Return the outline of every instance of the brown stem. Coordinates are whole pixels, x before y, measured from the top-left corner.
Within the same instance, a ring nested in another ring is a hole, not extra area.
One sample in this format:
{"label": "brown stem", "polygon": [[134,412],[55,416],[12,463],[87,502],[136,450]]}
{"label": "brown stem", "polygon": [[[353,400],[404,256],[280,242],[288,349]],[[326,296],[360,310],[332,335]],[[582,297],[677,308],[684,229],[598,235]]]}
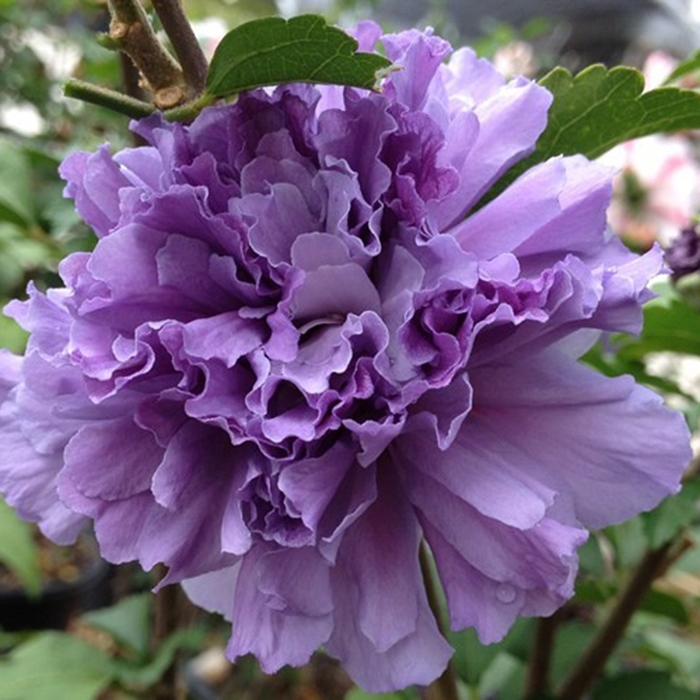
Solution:
{"label": "brown stem", "polygon": [[543,618],[538,621],[534,644],[528,670],[528,674],[525,692],[525,697],[527,698],[543,694],[549,689],[549,672],[554,644],[555,634],[560,622],[561,615],[559,610],[547,618]]}
{"label": "brown stem", "polygon": [[130,57],[141,72],[154,96],[154,104],[161,109],[168,109],[183,103],[188,97],[184,76],[180,67],[159,41],[143,9],[138,0],[108,0],[112,15],[109,36]]}
{"label": "brown stem", "polygon": [[196,96],[202,93],[205,87],[208,69],[208,63],[183,9],[181,0],[151,0],[153,7],[159,18],[181,65],[185,80],[192,93],[190,97]]}
{"label": "brown stem", "polygon": [[603,626],[598,632],[569,676],[564,683],[557,697],[561,700],[578,700],[583,697],[603,670],[606,663],[622,637],[634,613],[640,605],[657,577],[665,571],[668,566],[677,556],[676,552],[672,551],[674,542],[670,541],[655,550],[649,550],[644,556]]}
{"label": "brown stem", "polygon": [[[168,637],[180,627],[181,593],[179,586],[175,585],[169,585],[160,589],[155,596],[153,627],[151,638],[151,644],[152,652],[155,653]],[[158,685],[154,690],[154,700],[172,700],[180,696],[177,681],[176,667],[174,662],[164,673]],[[167,568],[162,565],[158,565],[156,572],[158,580],[162,579],[167,573]]]}
{"label": "brown stem", "polygon": [[[438,628],[443,636],[445,631],[443,622],[435,583],[432,573],[430,557],[427,547],[424,541],[420,545],[419,554],[420,566],[429,606],[435,618]],[[426,700],[459,700],[459,694],[455,675],[451,663],[449,663],[441,676],[431,684],[426,693]]]}

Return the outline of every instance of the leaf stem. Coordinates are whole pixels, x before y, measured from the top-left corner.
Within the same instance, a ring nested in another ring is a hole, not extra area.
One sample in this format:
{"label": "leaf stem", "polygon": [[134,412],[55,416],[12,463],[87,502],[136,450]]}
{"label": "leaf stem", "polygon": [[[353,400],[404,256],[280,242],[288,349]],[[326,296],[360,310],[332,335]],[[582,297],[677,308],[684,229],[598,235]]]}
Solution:
{"label": "leaf stem", "polygon": [[159,18],[181,65],[185,81],[194,95],[199,95],[204,91],[208,69],[208,63],[183,9],[181,0],[151,0],[153,7]]}
{"label": "leaf stem", "polygon": [[665,571],[678,555],[677,548],[672,540],[657,548],[650,550],[645,554],[604,624],[600,629],[563,685],[557,696],[561,700],[578,700],[583,697],[603,670],[607,661],[617,646],[634,614],[651,588],[655,579]]}
{"label": "leaf stem", "polygon": [[112,90],[76,79],[71,79],[64,84],[64,95],[69,97],[100,106],[136,119],[148,116],[155,111],[153,106],[145,102]]}
{"label": "leaf stem", "polygon": [[[425,541],[421,541],[419,552],[419,558],[421,571],[429,606],[435,618],[439,630],[444,637],[444,628],[436,586],[433,575],[430,555]],[[440,677],[429,686],[426,696],[428,700],[459,700],[459,694],[455,675],[450,661]]]}

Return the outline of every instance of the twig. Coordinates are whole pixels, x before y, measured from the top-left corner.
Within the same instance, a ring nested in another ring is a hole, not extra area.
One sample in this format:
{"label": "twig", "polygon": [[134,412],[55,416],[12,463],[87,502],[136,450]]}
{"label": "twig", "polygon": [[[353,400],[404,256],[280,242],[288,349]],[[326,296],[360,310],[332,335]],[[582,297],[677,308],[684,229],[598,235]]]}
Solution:
{"label": "twig", "polygon": [[178,64],[159,41],[145,13],[138,0],[108,0],[112,15],[109,36],[122,51],[129,55],[146,80],[148,87],[154,95],[154,104],[161,109],[168,109],[183,103],[189,96],[183,72]]}
{"label": "twig", "polygon": [[190,98],[202,93],[205,87],[208,69],[208,63],[183,9],[181,0],[151,0],[154,9],[157,14],[170,41],[182,68],[185,80],[191,91]]}
{"label": "twig", "polygon": [[[153,627],[151,638],[151,648],[154,655],[162,645],[180,626],[181,593],[178,585],[168,585],[158,590],[155,597]],[[165,671],[158,685],[154,690],[154,695],[157,700],[173,700],[179,696],[175,661]],[[159,579],[163,578],[167,572],[166,566],[158,565],[155,573]]]}
{"label": "twig", "polygon": [[[444,635],[444,629],[436,587],[432,573],[430,558],[425,541],[420,544],[419,556],[421,571],[429,606],[434,615],[439,630]],[[427,699],[432,700],[459,700],[459,696],[455,674],[450,661],[440,677],[432,683],[427,692]]]}
{"label": "twig", "polygon": [[656,549],[650,550],[644,556],[603,626],[598,632],[569,676],[564,683],[557,697],[561,700],[580,700],[597,678],[622,637],[631,619],[651,587],[654,581],[678,556],[674,541],[670,541]]}
{"label": "twig", "polygon": [[555,634],[561,619],[561,611],[557,611],[548,618],[543,618],[538,621],[533,650],[530,659],[525,694],[525,698],[534,697],[543,694],[549,689],[549,672],[554,644]]}

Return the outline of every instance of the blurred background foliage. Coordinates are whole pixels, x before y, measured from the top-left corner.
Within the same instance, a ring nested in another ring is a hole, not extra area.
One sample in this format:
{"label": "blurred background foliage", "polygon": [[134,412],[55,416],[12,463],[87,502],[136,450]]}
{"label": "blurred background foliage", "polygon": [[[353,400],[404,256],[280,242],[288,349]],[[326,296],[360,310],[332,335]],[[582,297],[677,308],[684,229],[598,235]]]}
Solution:
{"label": "blurred background foliage", "polygon": [[[608,616],[649,555],[667,547],[665,562],[593,692],[593,699],[680,700],[700,694],[700,485],[696,465],[691,465],[683,491],[652,512],[594,535],[583,548],[576,597],[550,621],[521,620],[501,644],[482,648],[472,631],[450,634],[456,650],[455,665],[463,698],[520,698],[525,692],[534,646],[547,634],[555,640],[549,660],[549,690],[557,688],[602,629]],[[107,3],[96,0],[0,0],[0,304],[23,294],[29,280],[42,287],[58,285],[57,266],[66,253],[92,246],[92,234],[63,197],[57,166],[68,151],[94,148],[106,140],[116,149],[131,145],[126,117],[62,98],[61,83],[71,76],[120,90],[123,78],[121,60],[98,44],[95,35],[108,27]],[[191,697],[366,699],[372,697],[353,687],[341,671],[320,654],[307,669],[285,670],[272,679],[263,678],[250,658],[232,668],[222,660],[227,628],[217,618],[189,610],[180,596],[180,629],[168,636],[159,638],[150,595],[143,595],[154,579],[132,567],[120,567],[110,584],[115,607],[71,618],[68,632],[7,631],[0,635],[0,645],[10,653],[0,662],[0,698],[168,698],[163,682],[177,667]],[[690,2],[526,2],[411,2],[340,0],[187,0],[185,4],[208,54],[227,29],[258,16],[314,11],[347,25],[361,17],[376,17],[392,28],[430,24],[457,44],[467,39],[506,72],[537,77],[559,62],[575,69],[592,60],[623,61],[640,66],[652,51],[664,48],[682,59],[700,46],[694,4]],[[684,411],[692,430],[697,430],[700,404],[700,276],[682,284],[660,283],[658,298],[647,306],[645,331],[640,338],[612,337],[592,350],[585,359],[608,375],[630,373],[663,393],[671,404]],[[36,533],[0,504],[0,561],[31,597],[41,588],[36,569],[41,546]],[[13,322],[0,315],[0,345],[21,353],[27,337]],[[653,187],[628,164],[621,163],[636,178],[635,205],[653,200]],[[696,135],[685,134],[689,163],[697,163]],[[697,182],[693,187],[690,220],[675,227],[692,224],[700,202]],[[422,691],[411,689],[385,698],[419,698]],[[617,231],[632,246],[642,248],[651,244]],[[626,192],[618,187],[616,197],[624,207]]]}

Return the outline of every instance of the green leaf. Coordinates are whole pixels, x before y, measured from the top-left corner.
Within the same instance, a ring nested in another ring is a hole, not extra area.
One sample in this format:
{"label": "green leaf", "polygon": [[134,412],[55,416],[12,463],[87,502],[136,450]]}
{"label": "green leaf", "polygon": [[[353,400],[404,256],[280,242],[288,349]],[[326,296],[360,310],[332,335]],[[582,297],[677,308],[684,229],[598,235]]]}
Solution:
{"label": "green leaf", "polygon": [[[12,319],[0,314],[0,347],[8,349],[16,354],[20,354],[24,352],[29,334],[23,329]],[[4,306],[10,299],[0,298],[0,306]]]}
{"label": "green leaf", "polygon": [[576,622],[567,623],[558,628],[552,655],[550,672],[553,685],[558,685],[563,682],[590,643],[596,631],[594,626],[575,621]]}
{"label": "green leaf", "polygon": [[643,624],[639,631],[645,642],[643,649],[665,662],[664,666],[671,671],[679,678],[689,682],[695,687],[700,674],[700,656],[698,652],[697,641],[691,638],[686,639],[668,630],[655,628],[647,624]]}
{"label": "green leaf", "polygon": [[679,531],[692,523],[698,516],[698,503],[700,499],[700,479],[696,478],[686,482],[678,495],[667,498],[658,506],[653,511],[643,514],[644,528],[651,547],[656,548],[660,546],[677,535]]}
{"label": "green leaf", "polygon": [[639,609],[644,611],[653,613],[662,616],[685,625],[689,620],[689,616],[685,606],[679,598],[663,591],[651,590],[646,596]]}
{"label": "green leaf", "polygon": [[624,568],[629,568],[637,564],[647,550],[648,544],[641,517],[637,516],[614,526],[604,529],[606,534],[615,549],[617,566]]}
{"label": "green leaf", "polygon": [[521,698],[526,676],[526,664],[511,655],[501,651],[495,658],[493,662],[482,676],[478,689],[482,697],[513,698]]}
{"label": "green leaf", "polygon": [[676,67],[664,82],[667,85],[675,83],[681,78],[691,73],[700,71],[700,51],[689,58],[677,65]]}
{"label": "green leaf", "polygon": [[535,151],[508,171],[487,196],[490,200],[523,172],[553,156],[580,154],[596,158],[618,144],[650,134],[700,128],[700,93],[673,87],[663,87],[643,93],[644,79],[640,72],[633,68],[620,66],[609,69],[602,65],[592,65],[575,76],[563,68],[555,68],[539,82],[555,96],[549,111],[547,127],[538,140]]}
{"label": "green leaf", "polygon": [[27,159],[23,151],[8,139],[1,139],[0,144],[0,220],[4,220],[24,227],[32,224],[35,218],[34,207],[34,189],[31,182],[31,173]]}
{"label": "green leaf", "polygon": [[113,679],[113,669],[110,660],[90,645],[67,634],[58,632],[45,632],[35,636],[0,661],[0,694],[4,700],[55,700],[60,697],[72,700],[93,700]]}
{"label": "green leaf", "polygon": [[142,657],[148,654],[149,647],[151,602],[153,597],[151,593],[144,593],[129,596],[123,599],[113,606],[90,612],[83,615],[81,620],[110,634],[121,644],[128,647]]}
{"label": "green leaf", "polygon": [[176,653],[181,649],[193,651],[200,651],[208,633],[202,628],[195,627],[188,629],[181,629],[171,635],[161,644],[153,657],[145,664],[139,665],[121,660],[115,661],[115,671],[117,679],[123,684],[142,688],[149,688],[156,684],[167,670],[171,667]]}
{"label": "green leaf", "polygon": [[453,661],[458,676],[471,686],[476,686],[479,682],[481,676],[501,650],[500,644],[485,645],[480,642],[474,629],[469,628],[457,633],[451,632],[448,637],[451,645],[455,650]]}
{"label": "green leaf", "polygon": [[19,518],[12,509],[4,501],[0,499],[0,561],[17,576],[29,595],[38,595],[41,589],[41,575],[38,560],[37,550],[33,539],[30,525]]}
{"label": "green leaf", "polygon": [[650,352],[669,351],[691,354],[700,356],[700,314],[670,285],[654,285],[654,292],[661,293],[659,297],[646,304],[644,308],[644,327],[640,338],[621,337],[615,339],[620,341],[617,351],[618,357],[624,360],[640,359]]}
{"label": "green leaf", "polygon": [[356,53],[358,45],[354,39],[335,27],[328,26],[321,16],[304,15],[287,20],[277,17],[254,20],[238,27],[227,34],[217,47],[210,66],[206,89],[208,96],[225,97],[253,88],[293,82],[326,83],[376,89],[378,81],[391,65],[388,60],[376,54]]}
{"label": "green leaf", "polygon": [[644,670],[624,674],[605,680],[599,684],[593,695],[593,700],[619,700],[626,698],[637,700],[691,700],[697,697],[695,693],[674,685],[668,675],[662,672]]}

